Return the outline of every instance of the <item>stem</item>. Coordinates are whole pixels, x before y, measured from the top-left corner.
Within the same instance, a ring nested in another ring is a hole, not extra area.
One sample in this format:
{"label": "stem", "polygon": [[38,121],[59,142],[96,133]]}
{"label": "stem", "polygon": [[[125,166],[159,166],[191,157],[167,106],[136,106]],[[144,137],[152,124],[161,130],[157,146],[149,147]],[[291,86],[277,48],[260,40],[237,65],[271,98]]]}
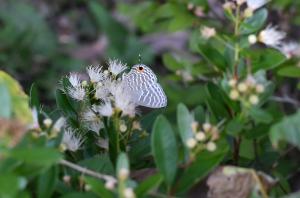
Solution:
{"label": "stem", "polygon": [[63,159],[59,161],[59,164],[66,166],[84,174],[94,177],[98,179],[102,179],[106,181],[112,181],[117,183],[117,181],[114,177],[107,175],[96,172],[93,171],[84,167],[82,167],[78,165]]}
{"label": "stem", "polygon": [[241,145],[242,138],[240,137],[236,138],[234,140],[234,145],[233,156],[234,164],[237,165],[238,165],[239,161],[240,143]]}
{"label": "stem", "polygon": [[[238,78],[238,72],[239,56],[239,51],[240,51],[239,47],[239,43],[237,42],[236,42],[234,48],[234,76],[237,80]],[[240,14],[240,6],[238,5],[236,10],[235,25],[234,30],[234,34],[236,38],[239,36],[239,30]]]}

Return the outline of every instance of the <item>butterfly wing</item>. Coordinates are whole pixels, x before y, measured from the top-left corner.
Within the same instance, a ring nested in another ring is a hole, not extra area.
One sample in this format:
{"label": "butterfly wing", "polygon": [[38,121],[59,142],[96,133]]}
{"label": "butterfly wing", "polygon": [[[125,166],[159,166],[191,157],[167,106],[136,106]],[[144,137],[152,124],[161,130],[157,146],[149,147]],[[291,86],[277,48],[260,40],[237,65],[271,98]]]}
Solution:
{"label": "butterfly wing", "polygon": [[128,90],[129,91],[133,101],[138,105],[153,108],[161,108],[166,106],[167,104],[167,98],[162,88],[155,78],[155,80],[148,78],[146,77],[148,76],[138,74],[134,72],[130,72],[125,78],[125,83]]}

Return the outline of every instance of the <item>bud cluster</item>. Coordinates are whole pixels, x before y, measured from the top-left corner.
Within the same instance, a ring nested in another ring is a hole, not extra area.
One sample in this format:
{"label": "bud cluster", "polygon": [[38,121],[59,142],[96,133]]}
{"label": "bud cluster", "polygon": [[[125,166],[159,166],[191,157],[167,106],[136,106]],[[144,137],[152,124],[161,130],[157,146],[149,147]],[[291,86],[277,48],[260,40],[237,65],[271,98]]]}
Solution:
{"label": "bud cluster", "polygon": [[219,130],[218,126],[213,125],[210,123],[199,124],[199,123],[195,121],[191,123],[191,127],[193,132],[193,137],[189,138],[186,142],[186,146],[192,151],[192,153],[196,155],[199,151],[207,150],[211,152],[215,151],[217,148],[217,146],[215,142],[219,139]]}
{"label": "bud cluster", "polygon": [[264,85],[261,84],[257,82],[256,81],[253,77],[254,76],[248,76],[247,79],[244,80],[239,82],[235,79],[232,79],[228,81],[228,84],[230,87],[229,97],[233,100],[238,101],[240,101],[248,105],[248,104],[253,105],[257,105],[259,102],[259,94],[263,93],[265,89]]}

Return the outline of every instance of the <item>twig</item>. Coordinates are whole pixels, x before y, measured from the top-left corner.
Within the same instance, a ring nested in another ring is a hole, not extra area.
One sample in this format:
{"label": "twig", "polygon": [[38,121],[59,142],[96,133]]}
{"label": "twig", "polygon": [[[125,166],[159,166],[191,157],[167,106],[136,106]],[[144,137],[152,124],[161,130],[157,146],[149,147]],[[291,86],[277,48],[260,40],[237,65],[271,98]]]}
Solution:
{"label": "twig", "polygon": [[63,159],[59,161],[59,164],[66,166],[84,174],[100,179],[102,179],[106,181],[111,181],[117,183],[117,181],[114,177],[107,175],[96,172],[93,171],[84,167],[82,167],[78,165]]}
{"label": "twig", "polygon": [[288,97],[290,96],[277,97],[279,96],[274,96],[270,98],[271,100],[279,102],[292,104],[296,107],[299,107],[300,105],[300,103],[296,100],[292,98]]}

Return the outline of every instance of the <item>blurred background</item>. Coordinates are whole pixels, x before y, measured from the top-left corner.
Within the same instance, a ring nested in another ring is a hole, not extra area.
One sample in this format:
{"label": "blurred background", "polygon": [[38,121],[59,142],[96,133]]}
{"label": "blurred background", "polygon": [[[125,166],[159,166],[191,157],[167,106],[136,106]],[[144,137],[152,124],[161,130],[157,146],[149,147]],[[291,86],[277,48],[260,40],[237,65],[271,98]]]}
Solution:
{"label": "blurred background", "polygon": [[[103,65],[110,58],[117,58],[130,65],[137,63],[139,54],[141,54],[142,62],[151,66],[154,71],[158,74],[161,82],[166,90],[170,103],[168,111],[172,112],[179,101],[191,106],[201,101],[201,85],[195,83],[195,79],[199,81],[207,81],[206,76],[215,75],[201,62],[201,58],[195,52],[195,44],[200,33],[198,28],[202,25],[209,25],[221,28],[224,32],[230,31],[231,27],[225,24],[222,8],[224,1],[216,0],[154,0],[150,1],[140,0],[107,1],[103,0],[57,0],[53,1],[41,0],[0,0],[0,68],[14,76],[22,85],[27,94],[32,83],[36,83],[41,96],[42,103],[48,105],[54,105],[54,92],[57,83],[62,76],[67,74],[71,71],[82,71],[89,65]],[[300,11],[300,1],[286,0],[273,0],[268,6],[271,11],[268,21],[279,25],[282,30],[286,31],[291,39],[299,41]],[[293,79],[288,83],[293,85],[291,92],[295,89],[297,81]],[[185,93],[189,93],[189,97],[180,97]],[[187,7],[190,2],[194,8]]]}

